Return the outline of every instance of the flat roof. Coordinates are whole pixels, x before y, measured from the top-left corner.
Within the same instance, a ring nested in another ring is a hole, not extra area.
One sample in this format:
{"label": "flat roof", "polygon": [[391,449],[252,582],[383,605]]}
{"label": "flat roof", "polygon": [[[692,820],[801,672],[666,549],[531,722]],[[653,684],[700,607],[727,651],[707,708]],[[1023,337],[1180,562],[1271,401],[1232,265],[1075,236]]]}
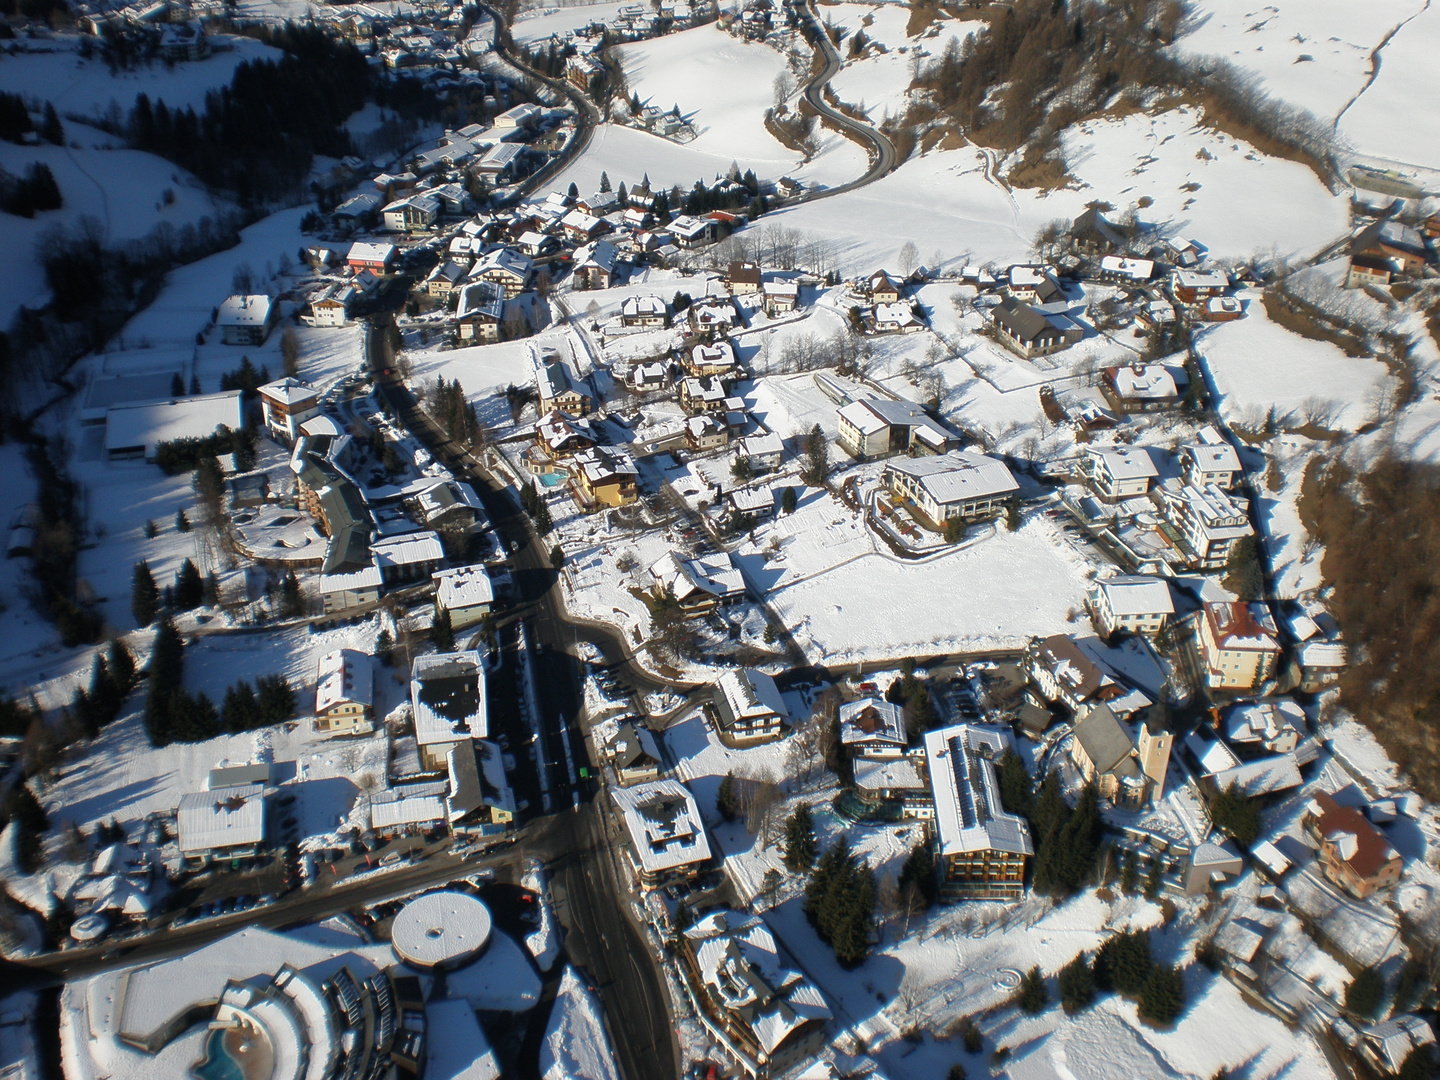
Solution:
{"label": "flat roof", "polygon": [[450,743],[465,739],[483,739],[488,734],[488,707],[483,666],[479,652],[471,650],[421,656],[415,660],[412,673],[411,694],[417,744],[421,746]]}
{"label": "flat roof", "polygon": [[106,411],[105,450],[109,453],[143,450],[146,459],[153,459],[158,444],[182,438],[202,439],[211,436],[221,425],[237,431],[244,425],[240,390],[183,397],[166,400],[110,406]]}
{"label": "flat roof", "polygon": [[493,602],[494,596],[493,585],[485,566],[470,566],[439,571],[431,575],[437,586],[437,599],[442,607],[448,610],[456,610]]}
{"label": "flat roof", "polygon": [[624,819],[636,858],[646,872],[655,873],[710,860],[711,851],[697,803],[688,789],[678,781],[665,779],[628,787],[611,788],[611,794]]}
{"label": "flat roof", "polygon": [[457,891],[444,890],[425,894],[408,902],[394,917],[391,928],[391,944],[398,957],[405,962],[424,968],[460,963],[479,954],[488,945],[492,930],[492,919],[487,905],[475,896]]}
{"label": "flat roof", "polygon": [[248,784],[214,791],[194,792],[182,796],[177,811],[178,846],[182,853],[203,852],[220,848],[258,844],[264,837],[264,785]]}

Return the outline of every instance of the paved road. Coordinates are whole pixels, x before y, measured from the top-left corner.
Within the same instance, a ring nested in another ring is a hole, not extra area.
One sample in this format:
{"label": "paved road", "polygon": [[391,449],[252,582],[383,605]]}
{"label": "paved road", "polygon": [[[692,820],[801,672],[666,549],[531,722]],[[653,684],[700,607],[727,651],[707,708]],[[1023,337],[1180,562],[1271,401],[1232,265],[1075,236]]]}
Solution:
{"label": "paved road", "polygon": [[[516,503],[470,453],[449,440],[422,409],[394,370],[381,368],[383,327],[376,322],[367,332],[367,353],[378,384],[401,422],[437,457],[474,486],[508,550],[534,669],[541,724],[538,752],[545,756],[557,814],[531,823],[564,882],[569,951],[588,967],[601,995],[626,1080],[673,1080],[678,1071],[678,1051],[653,956],[623,910],[632,895],[614,873],[596,806],[593,779],[578,778],[578,766],[588,761],[579,722],[581,664],[571,653],[579,639],[594,642],[609,659],[630,656],[622,636],[608,628],[567,622],[547,549]],[[642,691],[665,688],[627,659],[621,663],[630,682]],[[565,763],[564,741],[568,736],[575,777]]]}
{"label": "paved road", "polygon": [[852,133],[866,145],[870,158],[870,167],[858,178],[844,184],[807,193],[797,202],[807,202],[848,192],[870,184],[898,166],[898,154],[892,141],[877,128],[865,122],[856,120],[831,106],[825,101],[823,92],[830,81],[842,69],[843,61],[825,31],[811,3],[806,6],[807,16],[816,30],[816,42],[826,58],[826,66],[807,83],[802,92],[806,101],[817,111],[845,130]]}

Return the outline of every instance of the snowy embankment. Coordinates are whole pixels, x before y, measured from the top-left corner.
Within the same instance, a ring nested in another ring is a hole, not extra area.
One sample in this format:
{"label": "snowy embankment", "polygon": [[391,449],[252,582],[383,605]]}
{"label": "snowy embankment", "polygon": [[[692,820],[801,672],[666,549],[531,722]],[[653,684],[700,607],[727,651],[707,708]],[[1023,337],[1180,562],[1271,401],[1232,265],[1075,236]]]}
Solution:
{"label": "snowy embankment", "polygon": [[560,931],[550,904],[546,873],[537,862],[528,862],[522,880],[522,887],[535,893],[540,916],[539,926],[526,936],[525,944],[542,972],[548,972],[553,966],[559,954],[560,942]]}
{"label": "snowy embankment", "polygon": [[544,1080],[620,1080],[614,1053],[604,1023],[600,1000],[573,967],[567,967],[562,977],[540,1052],[540,1070]]}

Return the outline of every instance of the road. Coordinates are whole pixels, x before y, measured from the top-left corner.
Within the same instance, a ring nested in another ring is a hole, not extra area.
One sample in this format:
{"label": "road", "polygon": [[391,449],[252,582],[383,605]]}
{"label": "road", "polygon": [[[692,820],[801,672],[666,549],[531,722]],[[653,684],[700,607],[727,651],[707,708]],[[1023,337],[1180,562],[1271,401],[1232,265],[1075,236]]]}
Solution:
{"label": "road", "polygon": [[539,753],[545,756],[557,814],[531,823],[540,836],[535,845],[552,860],[566,897],[568,949],[587,966],[600,994],[626,1080],[674,1080],[680,1060],[659,976],[648,946],[624,912],[632,894],[616,876],[606,847],[592,780],[573,776],[566,764],[563,742],[568,736],[571,756],[577,765],[586,761],[584,735],[579,726],[581,665],[573,653],[580,639],[595,644],[641,693],[668,688],[634,662],[621,633],[594,624],[572,624],[566,617],[548,550],[517,503],[468,451],[451,441],[417,403],[412,392],[393,368],[383,367],[385,325],[377,319],[366,332],[366,347],[371,369],[396,416],[433,455],[474,486],[511,557],[511,570],[534,672],[540,719]]}
{"label": "road", "polygon": [[874,126],[850,117],[829,105],[824,98],[824,89],[843,66],[843,61],[825,31],[814,9],[813,2],[808,2],[805,11],[816,31],[815,39],[825,58],[825,67],[806,84],[802,92],[805,99],[815,110],[846,131],[851,133],[866,146],[870,159],[870,167],[860,177],[844,184],[807,193],[796,202],[808,202],[852,191],[871,183],[893,170],[898,165],[898,154],[892,141]]}

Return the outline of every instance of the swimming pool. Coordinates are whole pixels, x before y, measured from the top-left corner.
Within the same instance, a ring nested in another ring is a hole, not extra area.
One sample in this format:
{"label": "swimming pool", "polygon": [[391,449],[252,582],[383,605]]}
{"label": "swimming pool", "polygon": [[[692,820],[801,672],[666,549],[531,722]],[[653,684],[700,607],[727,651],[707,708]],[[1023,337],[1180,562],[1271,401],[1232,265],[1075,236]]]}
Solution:
{"label": "swimming pool", "polygon": [[245,1073],[241,1065],[232,1058],[224,1044],[224,1039],[229,1029],[218,1028],[211,1031],[205,1042],[206,1055],[204,1060],[192,1068],[192,1075],[200,1080],[245,1080]]}
{"label": "swimming pool", "polygon": [[547,487],[553,487],[563,484],[567,475],[559,472],[548,472],[539,474],[539,478],[542,484]]}

